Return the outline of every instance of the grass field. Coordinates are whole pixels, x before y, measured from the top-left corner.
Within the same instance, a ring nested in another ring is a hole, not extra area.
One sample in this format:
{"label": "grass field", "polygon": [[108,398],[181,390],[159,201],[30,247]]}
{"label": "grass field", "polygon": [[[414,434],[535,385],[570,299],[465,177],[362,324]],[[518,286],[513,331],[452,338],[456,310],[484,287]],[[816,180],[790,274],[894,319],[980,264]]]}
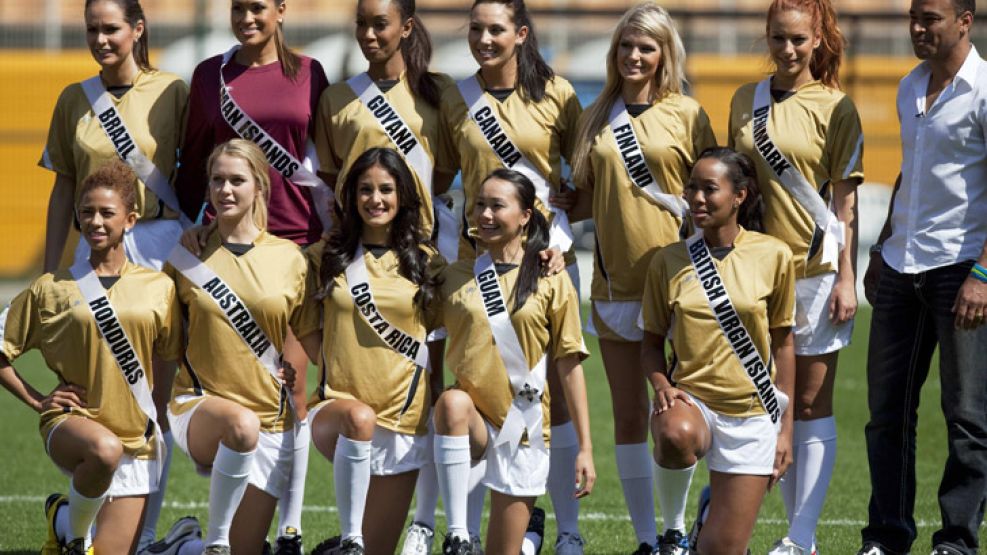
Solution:
{"label": "grass field", "polygon": [[[863,431],[867,418],[865,364],[869,312],[864,309],[858,318],[853,345],[843,352],[837,383],[836,415],[839,432],[839,450],[837,466],[817,534],[820,551],[827,554],[852,554],[859,548],[859,530],[864,523],[870,489]],[[37,428],[37,417],[8,395],[0,405],[0,421],[5,431],[4,470],[0,475],[0,553],[36,553],[44,538],[43,499],[52,491],[66,491],[67,481],[46,458]],[[613,454],[612,423],[609,394],[598,354],[588,360],[585,367],[589,388],[595,458],[599,478],[593,494],[582,505],[581,529],[587,540],[587,553],[628,553],[637,546],[625,511]],[[915,545],[916,554],[930,551],[930,537],[940,521],[936,492],[946,452],[945,431],[939,406],[938,374],[935,369],[924,389],[920,419],[917,472],[918,491],[915,515],[919,523],[919,537]],[[338,531],[331,481],[331,465],[312,448],[303,525],[308,547]],[[196,475],[184,454],[177,450],[159,533],[163,533],[176,518],[190,513],[205,523],[208,481]],[[787,528],[780,496],[773,491],[765,501],[751,547],[754,554],[763,553]],[[55,382],[35,352],[15,364],[28,380],[43,390]],[[700,488],[708,479],[703,467],[697,473],[690,499],[690,520]],[[544,553],[550,553],[555,529],[547,497],[538,503],[549,512],[546,535],[549,539]],[[596,342],[587,337],[591,351],[595,352]],[[441,534],[445,527],[440,515],[438,526]]]}

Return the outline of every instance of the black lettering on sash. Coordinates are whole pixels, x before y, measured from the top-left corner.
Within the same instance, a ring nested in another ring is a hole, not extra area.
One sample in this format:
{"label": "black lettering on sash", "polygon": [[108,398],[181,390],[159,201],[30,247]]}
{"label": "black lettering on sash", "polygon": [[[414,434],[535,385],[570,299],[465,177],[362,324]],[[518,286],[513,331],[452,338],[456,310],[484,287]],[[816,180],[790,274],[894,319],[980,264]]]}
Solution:
{"label": "black lettering on sash", "polygon": [[144,375],[140,368],[139,360],[124,332],[115,313],[106,296],[105,295],[90,302],[89,304],[103,339],[108,344],[110,351],[124,375],[127,382],[131,385],[136,384]]}
{"label": "black lettering on sash", "polygon": [[483,271],[476,279],[479,285],[485,309],[489,317],[491,317],[506,311],[506,306],[500,294],[495,271],[491,269]]}
{"label": "black lettering on sash", "polygon": [[765,106],[759,108],[754,111],[753,124],[753,136],[756,148],[761,155],[777,176],[779,176],[791,167],[771,140],[766,128],[769,111],[769,107]]}

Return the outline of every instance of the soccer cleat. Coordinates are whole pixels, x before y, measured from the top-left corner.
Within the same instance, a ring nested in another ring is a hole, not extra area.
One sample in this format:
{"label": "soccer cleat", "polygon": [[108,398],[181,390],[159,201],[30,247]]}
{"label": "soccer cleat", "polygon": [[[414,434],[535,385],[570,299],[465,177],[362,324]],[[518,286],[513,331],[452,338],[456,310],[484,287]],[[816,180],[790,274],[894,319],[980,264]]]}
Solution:
{"label": "soccer cleat", "polygon": [[944,544],[938,544],[934,546],[931,555],[964,555],[961,551],[951,546]]}
{"label": "soccer cleat", "polygon": [[182,545],[191,540],[197,539],[201,539],[201,528],[197,519],[192,516],[186,516],[177,520],[162,539],[152,544],[139,553],[143,555],[177,555]]}
{"label": "soccer cleat", "polygon": [[46,500],[44,504],[44,510],[47,523],[47,529],[48,533],[47,538],[40,551],[41,555],[59,555],[61,552],[61,543],[58,539],[55,529],[55,522],[59,508],[68,505],[68,500],[65,495],[58,493],[52,493]]}
{"label": "soccer cleat", "polygon": [[434,530],[426,524],[415,521],[408,527],[405,538],[401,555],[430,555],[434,541]]}
{"label": "soccer cleat", "polygon": [[689,555],[690,550],[688,537],[680,531],[675,529],[668,529],[663,535],[659,537],[655,553],[659,555]]}
{"label": "soccer cleat", "polygon": [[205,547],[202,555],[231,555],[231,547],[224,545],[212,545]]}
{"label": "soccer cleat", "polygon": [[688,545],[690,550],[695,550],[703,523],[708,515],[711,497],[711,488],[707,484],[702,490],[699,499],[697,515],[692,527],[689,532],[688,537]]}
{"label": "soccer cleat", "polygon": [[470,540],[447,534],[442,545],[442,555],[475,555]]}
{"label": "soccer cleat", "polygon": [[341,537],[337,535],[329,538],[323,541],[316,546],[311,553],[311,555],[328,555],[332,553],[336,553],[340,546],[341,542]]}
{"label": "soccer cleat", "polygon": [[556,555],[583,555],[585,542],[579,534],[564,532],[556,537],[555,550]]}
{"label": "soccer cleat", "polygon": [[534,507],[530,516],[527,528],[526,533],[532,533],[538,536],[539,538],[535,553],[539,554],[544,543],[545,520],[546,516],[544,510],[536,506]]}
{"label": "soccer cleat", "polygon": [[470,535],[470,543],[473,555],[484,555],[484,551],[481,539],[479,535]]}
{"label": "soccer cleat", "polygon": [[769,551],[767,555],[812,555],[812,551],[804,548],[795,543],[789,538],[786,536],[775,543]]}
{"label": "soccer cleat", "polygon": [[273,550],[273,555],[303,555],[303,550],[302,537],[294,527],[285,527],[285,533],[276,539]]}
{"label": "soccer cleat", "polygon": [[348,538],[341,541],[338,549],[334,551],[334,555],[363,555],[365,551],[363,545],[351,539]]}
{"label": "soccer cleat", "polygon": [[650,555],[654,553],[656,548],[654,545],[645,542],[641,542],[638,547],[631,555]]}
{"label": "soccer cleat", "polygon": [[857,553],[857,555],[891,555],[891,552],[887,550],[884,546],[878,543],[874,542],[865,542],[861,549]]}
{"label": "soccer cleat", "polygon": [[94,550],[92,544],[87,548],[85,547],[84,538],[77,538],[62,546],[61,555],[94,555]]}

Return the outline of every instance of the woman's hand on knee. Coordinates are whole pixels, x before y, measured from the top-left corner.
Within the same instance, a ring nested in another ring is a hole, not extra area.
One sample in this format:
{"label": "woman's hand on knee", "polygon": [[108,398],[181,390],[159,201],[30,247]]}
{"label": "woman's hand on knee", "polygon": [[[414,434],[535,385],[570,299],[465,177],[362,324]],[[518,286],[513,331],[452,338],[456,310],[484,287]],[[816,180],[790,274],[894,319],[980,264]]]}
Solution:
{"label": "woman's hand on knee", "polygon": [[73,408],[86,408],[86,390],[80,386],[73,384],[64,384],[58,386],[47,396],[41,400],[41,412],[53,410],[62,410],[67,412]]}
{"label": "woman's hand on knee", "polygon": [[655,391],[655,396],[653,402],[653,406],[654,414],[662,414],[676,404],[676,400],[681,400],[687,405],[692,406],[693,402],[690,396],[683,391],[675,387],[669,386]]}

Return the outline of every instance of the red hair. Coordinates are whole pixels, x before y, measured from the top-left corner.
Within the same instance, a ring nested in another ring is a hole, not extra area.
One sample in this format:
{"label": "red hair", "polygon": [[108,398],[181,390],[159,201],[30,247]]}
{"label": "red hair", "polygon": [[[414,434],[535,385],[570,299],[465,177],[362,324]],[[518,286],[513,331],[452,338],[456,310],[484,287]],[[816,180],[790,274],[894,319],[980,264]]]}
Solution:
{"label": "red hair", "polygon": [[814,32],[820,39],[820,45],[814,50],[810,64],[810,70],[814,79],[821,81],[825,85],[835,88],[841,88],[839,77],[839,71],[845,47],[845,39],[838,25],[836,14],[830,0],[773,0],[768,9],[766,28],[770,33],[770,24],[773,18],[782,11],[800,11],[810,16]]}

